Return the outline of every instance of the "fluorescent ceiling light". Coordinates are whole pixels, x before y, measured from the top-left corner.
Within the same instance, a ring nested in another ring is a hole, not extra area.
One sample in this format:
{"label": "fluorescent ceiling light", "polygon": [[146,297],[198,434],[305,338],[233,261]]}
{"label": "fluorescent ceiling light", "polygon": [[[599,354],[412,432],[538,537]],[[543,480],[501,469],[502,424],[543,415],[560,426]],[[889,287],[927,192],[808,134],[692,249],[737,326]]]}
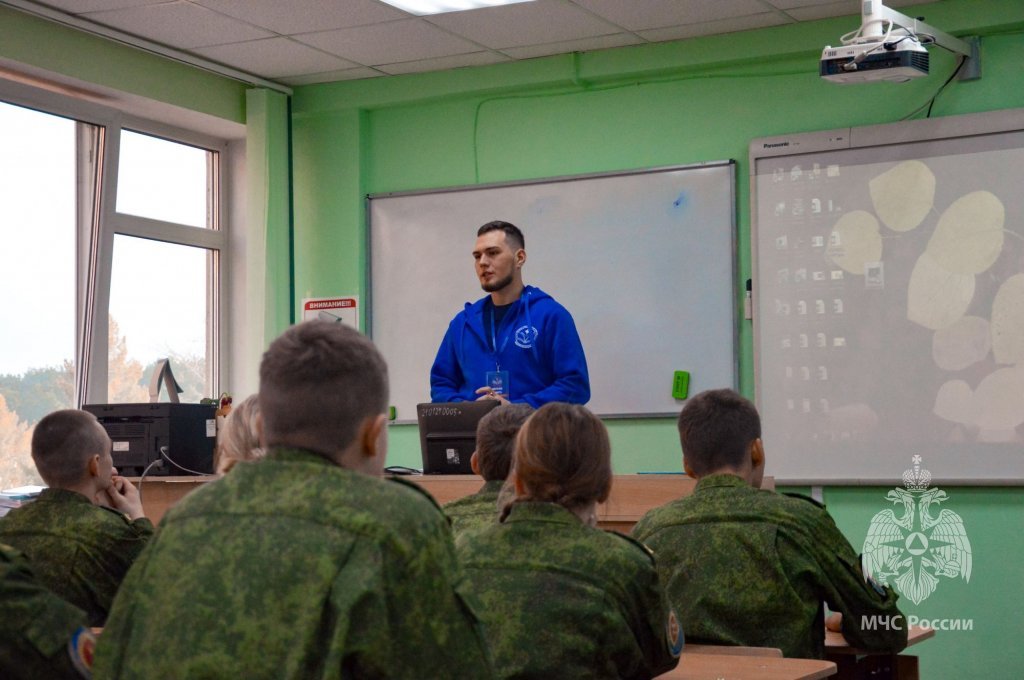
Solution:
{"label": "fluorescent ceiling light", "polygon": [[496,6],[532,1],[533,0],[382,0],[386,3],[416,15],[426,15],[468,10],[485,7]]}

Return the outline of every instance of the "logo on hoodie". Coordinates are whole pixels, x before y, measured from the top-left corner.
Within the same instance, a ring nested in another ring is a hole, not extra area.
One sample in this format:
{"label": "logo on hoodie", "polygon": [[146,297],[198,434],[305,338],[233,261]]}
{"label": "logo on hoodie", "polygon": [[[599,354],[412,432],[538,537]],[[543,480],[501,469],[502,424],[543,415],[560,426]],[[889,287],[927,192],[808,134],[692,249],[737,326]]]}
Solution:
{"label": "logo on hoodie", "polygon": [[516,346],[523,349],[528,349],[532,348],[539,333],[536,327],[524,325],[515,330],[515,339],[514,341]]}

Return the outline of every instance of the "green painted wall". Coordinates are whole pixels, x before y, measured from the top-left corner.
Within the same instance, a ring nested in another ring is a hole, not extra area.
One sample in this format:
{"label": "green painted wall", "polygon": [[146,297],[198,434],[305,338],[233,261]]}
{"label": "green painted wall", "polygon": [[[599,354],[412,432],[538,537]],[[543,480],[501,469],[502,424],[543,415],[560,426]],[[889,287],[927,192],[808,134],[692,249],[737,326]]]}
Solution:
{"label": "green painted wall", "polygon": [[[747,145],[752,138],[775,134],[891,122],[904,118],[926,103],[954,66],[952,55],[933,49],[931,77],[900,85],[836,86],[815,75],[821,48],[857,25],[853,17],[737,34],[436,73],[300,87],[293,100],[296,296],[359,293],[365,301],[365,194],[688,163],[728,158],[738,160],[738,284],[750,276],[750,223]],[[1009,533],[1024,520],[1024,507],[1019,489],[946,488],[950,495],[948,506],[962,515],[974,548],[975,568],[969,584],[944,580],[934,595],[917,606],[905,600],[904,613],[931,618],[974,619],[974,631],[941,633],[941,638],[917,647],[926,678],[1024,678],[1024,651],[1011,641],[1024,632],[1018,576],[1024,549]],[[1024,4],[1016,0],[948,0],[914,7],[914,14],[951,33],[982,36],[982,80],[952,83],[935,102],[933,117],[1024,106]],[[679,470],[680,455],[673,423],[667,420],[609,421],[616,472]],[[887,506],[884,488],[826,488],[824,496],[840,527],[858,548],[873,515]],[[419,465],[416,428],[395,425],[391,431],[390,464]],[[748,321],[741,328],[741,391],[753,395],[752,336]],[[936,484],[943,487],[941,470],[934,470]]]}
{"label": "green painted wall", "polygon": [[0,59],[7,59],[100,85],[240,123],[245,122],[245,84],[124,45],[69,28],[5,7],[0,7]]}

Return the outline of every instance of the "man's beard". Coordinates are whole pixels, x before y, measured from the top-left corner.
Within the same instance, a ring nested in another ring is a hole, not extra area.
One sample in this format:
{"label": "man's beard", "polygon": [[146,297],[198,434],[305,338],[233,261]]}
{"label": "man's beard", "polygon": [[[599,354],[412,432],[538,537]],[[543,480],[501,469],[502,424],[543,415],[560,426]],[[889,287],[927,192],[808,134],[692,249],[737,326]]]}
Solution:
{"label": "man's beard", "polygon": [[482,288],[485,292],[495,292],[501,290],[511,284],[513,280],[513,274],[509,273],[507,276],[499,280],[489,283],[485,283],[481,284]]}

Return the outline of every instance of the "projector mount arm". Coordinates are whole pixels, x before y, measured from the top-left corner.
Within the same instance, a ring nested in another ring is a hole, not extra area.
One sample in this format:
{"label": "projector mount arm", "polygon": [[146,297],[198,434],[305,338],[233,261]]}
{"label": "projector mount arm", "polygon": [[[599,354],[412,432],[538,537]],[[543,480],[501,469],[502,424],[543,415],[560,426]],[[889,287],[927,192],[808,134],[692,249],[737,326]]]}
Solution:
{"label": "projector mount arm", "polygon": [[[896,33],[897,39],[913,38],[924,44],[934,44],[951,52],[962,55],[968,59],[976,54],[969,43],[942,31],[916,18],[912,18],[885,6],[881,0],[862,0],[862,20],[860,28],[856,31],[843,37],[843,44],[867,42],[885,42]],[[882,31],[887,24],[888,28]]]}

